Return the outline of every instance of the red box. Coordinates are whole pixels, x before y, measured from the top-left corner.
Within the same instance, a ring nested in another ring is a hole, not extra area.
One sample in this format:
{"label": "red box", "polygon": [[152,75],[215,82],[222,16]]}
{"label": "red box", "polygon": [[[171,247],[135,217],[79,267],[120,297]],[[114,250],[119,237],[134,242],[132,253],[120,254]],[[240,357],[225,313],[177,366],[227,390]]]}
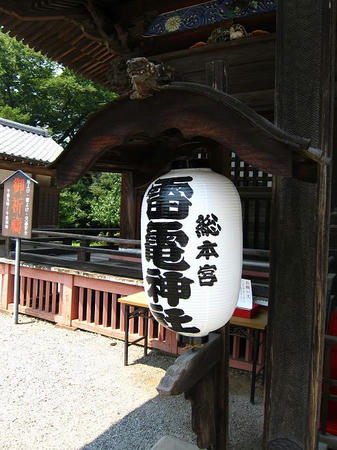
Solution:
{"label": "red box", "polygon": [[258,311],[259,307],[259,305],[254,303],[252,309],[248,309],[236,308],[233,314],[233,316],[235,316],[245,318],[251,318],[255,316]]}

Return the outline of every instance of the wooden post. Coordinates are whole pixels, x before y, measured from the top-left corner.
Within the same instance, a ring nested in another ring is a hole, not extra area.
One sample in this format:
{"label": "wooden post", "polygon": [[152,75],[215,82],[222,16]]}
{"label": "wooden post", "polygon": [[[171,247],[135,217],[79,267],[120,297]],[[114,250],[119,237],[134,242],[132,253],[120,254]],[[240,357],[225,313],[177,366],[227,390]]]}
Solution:
{"label": "wooden post", "polygon": [[74,275],[65,275],[64,273],[63,278],[62,303],[62,314],[64,322],[64,325],[68,326],[72,326],[72,320],[78,317],[78,298],[79,300],[78,289],[74,285]]}
{"label": "wooden post", "polygon": [[[228,423],[229,417],[228,413],[229,403],[229,358],[230,354],[229,349],[229,323],[220,330],[221,341],[219,361],[214,369],[202,383],[202,387],[199,386],[201,396],[200,399],[202,399],[203,388],[209,383],[209,387],[210,391],[214,390],[213,394],[216,401],[212,403],[215,423],[214,424],[215,444],[214,448],[217,450],[228,449]],[[218,91],[228,92],[228,75],[224,60],[217,60],[206,63],[206,83]],[[230,150],[225,154],[220,146],[214,149],[211,155],[211,167],[216,171],[221,173],[226,176],[230,176],[230,159],[231,155]],[[210,421],[212,417],[207,418]]]}
{"label": "wooden post", "polygon": [[133,175],[130,171],[122,175],[121,199],[120,218],[120,237],[127,239],[136,239],[136,196],[133,179]]}
{"label": "wooden post", "polygon": [[265,412],[264,447],[270,449],[281,448],[315,450],[317,443],[317,433],[319,422],[325,305],[327,278],[328,236],[330,196],[330,169],[329,160],[332,150],[334,87],[335,23],[335,1],[317,0],[284,0],[279,3],[277,14],[276,100],[275,109],[277,125],[284,130],[311,139],[313,147],[321,149],[326,159],[318,165],[316,184],[277,176],[273,184],[273,202],[271,252],[271,276]]}
{"label": "wooden post", "polygon": [[8,311],[8,307],[9,303],[13,302],[14,290],[14,277],[11,272],[11,267],[13,267],[9,264],[4,264],[4,272],[2,286],[0,304],[1,304],[1,308]]}

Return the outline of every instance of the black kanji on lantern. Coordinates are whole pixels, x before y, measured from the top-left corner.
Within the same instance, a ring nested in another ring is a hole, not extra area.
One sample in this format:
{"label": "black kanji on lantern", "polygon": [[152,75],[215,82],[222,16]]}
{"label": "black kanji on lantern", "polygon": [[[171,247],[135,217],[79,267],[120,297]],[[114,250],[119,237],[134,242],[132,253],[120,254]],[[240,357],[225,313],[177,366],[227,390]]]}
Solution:
{"label": "black kanji on lantern", "polygon": [[175,271],[165,272],[162,276],[159,269],[148,269],[146,279],[150,287],[148,291],[149,296],[152,297],[154,302],[158,304],[158,295],[163,298],[166,298],[170,306],[177,306],[180,299],[188,299],[191,293],[190,286],[194,281],[184,276],[180,273]]}
{"label": "black kanji on lantern", "polygon": [[218,217],[213,214],[209,215],[209,214],[205,215],[207,216],[199,215],[197,220],[196,221],[197,225],[195,230],[198,237],[205,236],[209,237],[208,236],[210,235],[215,236],[219,235],[219,234],[221,230],[221,226],[217,223],[218,221]]}
{"label": "black kanji on lantern", "polygon": [[208,261],[210,257],[217,257],[219,256],[215,249],[216,246],[217,248],[217,244],[215,243],[211,243],[210,241],[206,240],[205,242],[204,240],[202,245],[197,247],[200,251],[198,255],[197,254],[197,259],[204,257],[205,257]]}
{"label": "black kanji on lantern", "polygon": [[191,203],[189,200],[193,195],[193,191],[188,182],[192,181],[192,177],[188,176],[184,177],[180,177],[161,179],[155,181],[148,193],[147,204],[148,202],[147,213],[149,219],[183,219],[187,217]]}
{"label": "black kanji on lantern", "polygon": [[190,322],[193,320],[191,316],[186,315],[182,309],[174,308],[167,309],[163,312],[163,306],[150,303],[150,306],[152,310],[152,313],[158,322],[176,332],[181,332],[194,334],[200,332],[200,329],[196,327],[187,327],[183,328],[182,325]]}
{"label": "black kanji on lantern", "polygon": [[198,273],[199,283],[200,286],[213,286],[214,283],[217,282],[217,278],[215,274],[216,269],[218,268],[214,265],[210,265],[206,264],[204,266],[200,266]]}
{"label": "black kanji on lantern", "polygon": [[189,240],[188,236],[181,230],[182,226],[179,222],[157,222],[149,221],[147,228],[147,233],[145,237],[145,254],[147,261],[152,260],[155,266],[159,268],[166,269],[180,270],[184,271],[190,267],[188,263],[184,259],[182,255],[185,251],[181,248],[186,246]]}

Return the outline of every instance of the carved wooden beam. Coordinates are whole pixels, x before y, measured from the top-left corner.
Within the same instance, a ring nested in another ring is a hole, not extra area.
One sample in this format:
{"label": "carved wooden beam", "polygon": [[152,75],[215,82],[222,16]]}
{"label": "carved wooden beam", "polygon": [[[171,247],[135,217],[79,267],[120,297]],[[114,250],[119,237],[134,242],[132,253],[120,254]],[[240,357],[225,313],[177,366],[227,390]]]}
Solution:
{"label": "carved wooden beam", "polygon": [[[178,129],[187,138],[202,136],[207,138],[221,146],[223,152],[234,151],[244,160],[256,168],[273,174],[291,177],[299,175],[310,182],[311,171],[316,173],[315,164],[324,162],[320,152],[310,146],[310,140],[284,132],[231,95],[225,94],[203,85],[188,83],[173,83],[165,86],[157,86],[153,96],[140,100],[130,100],[127,96],[121,97],[93,116],[80,131],[57,162],[58,180],[60,186],[64,186],[78,179],[91,168],[103,153],[123,144],[126,137],[145,132],[154,137],[169,129]],[[164,168],[172,156],[169,152],[164,152],[159,148],[152,154],[151,165],[146,155],[138,155],[140,171],[144,170],[149,180]],[[134,162],[130,153],[130,165]]]}

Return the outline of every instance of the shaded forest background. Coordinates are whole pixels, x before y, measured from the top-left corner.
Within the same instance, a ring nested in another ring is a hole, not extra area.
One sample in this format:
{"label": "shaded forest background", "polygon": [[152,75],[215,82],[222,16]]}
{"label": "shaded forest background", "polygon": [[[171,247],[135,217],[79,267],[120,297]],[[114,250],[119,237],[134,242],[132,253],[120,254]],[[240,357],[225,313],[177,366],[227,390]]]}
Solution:
{"label": "shaded forest background", "polygon": [[[74,73],[70,70],[54,62],[15,39],[4,33],[0,30],[0,117],[35,126],[46,128],[55,141],[65,148],[67,144],[86,121],[88,116],[116,98],[115,94]],[[119,174],[103,173],[88,174],[88,175],[69,187],[61,191],[60,198],[60,215],[59,226],[64,227],[110,227],[119,225],[120,186],[121,178]]]}

